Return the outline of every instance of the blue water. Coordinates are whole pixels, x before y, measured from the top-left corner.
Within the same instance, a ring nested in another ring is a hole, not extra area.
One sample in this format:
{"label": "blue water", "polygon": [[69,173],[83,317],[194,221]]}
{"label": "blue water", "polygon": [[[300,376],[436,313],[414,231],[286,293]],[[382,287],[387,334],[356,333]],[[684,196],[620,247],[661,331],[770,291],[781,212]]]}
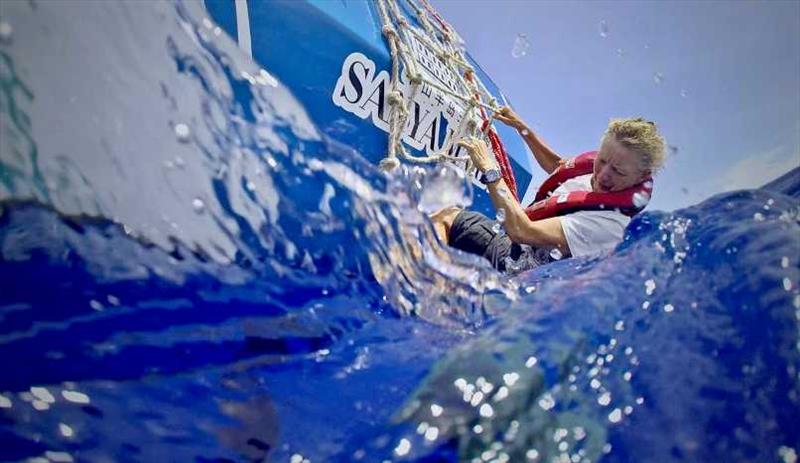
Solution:
{"label": "blue water", "polygon": [[440,247],[421,211],[436,205],[437,198],[470,198],[468,182],[451,173],[406,171],[388,178],[351,149],[326,141],[283,85],[276,86],[223,35],[216,35],[194,3],[21,2],[4,4],[1,18],[14,32],[0,43],[0,360],[0,459],[8,461],[432,461],[793,461],[800,444],[800,169],[766,188],[722,194],[674,213],[647,212],[629,224],[624,242],[609,256],[565,260],[506,279],[481,260]]}

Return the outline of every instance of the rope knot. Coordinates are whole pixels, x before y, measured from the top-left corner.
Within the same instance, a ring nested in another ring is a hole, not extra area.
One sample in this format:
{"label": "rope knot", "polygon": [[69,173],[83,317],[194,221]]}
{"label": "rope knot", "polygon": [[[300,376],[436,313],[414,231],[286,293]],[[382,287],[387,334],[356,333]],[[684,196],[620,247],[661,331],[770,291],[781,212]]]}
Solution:
{"label": "rope knot", "polygon": [[388,36],[397,36],[397,31],[390,25],[384,25],[382,29],[383,34],[387,35]]}
{"label": "rope knot", "polygon": [[388,104],[393,106],[398,104],[402,102],[403,97],[401,92],[398,90],[393,90],[388,93],[387,100]]}

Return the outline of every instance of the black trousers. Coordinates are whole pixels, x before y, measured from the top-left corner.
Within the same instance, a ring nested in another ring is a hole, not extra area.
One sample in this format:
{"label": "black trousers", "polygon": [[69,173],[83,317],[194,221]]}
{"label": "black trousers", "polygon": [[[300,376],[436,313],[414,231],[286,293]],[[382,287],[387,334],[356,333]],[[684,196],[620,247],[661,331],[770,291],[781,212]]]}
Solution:
{"label": "black trousers", "polygon": [[522,253],[522,246],[512,242],[506,234],[497,233],[492,229],[497,222],[479,213],[464,210],[457,215],[451,226],[448,237],[450,246],[485,258],[491,263],[493,267],[502,272],[506,272],[506,258],[518,259]]}

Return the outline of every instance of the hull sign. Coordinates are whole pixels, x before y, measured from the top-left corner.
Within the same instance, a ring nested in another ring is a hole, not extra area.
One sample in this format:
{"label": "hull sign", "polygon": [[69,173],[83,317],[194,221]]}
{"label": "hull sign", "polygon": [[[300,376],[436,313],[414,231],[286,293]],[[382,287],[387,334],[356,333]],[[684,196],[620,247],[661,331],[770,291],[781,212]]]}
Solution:
{"label": "hull sign", "polygon": [[[388,95],[391,89],[389,72],[383,70],[378,72],[375,63],[363,54],[356,52],[346,56],[332,96],[334,104],[363,119],[370,119],[375,126],[388,133],[390,107],[388,103]],[[423,81],[412,98],[407,121],[402,134],[402,140],[408,145],[429,155],[439,152],[454,136],[458,139],[464,137],[467,133],[454,133],[458,128],[465,111],[461,104]],[[412,86],[401,78],[398,88],[405,98],[412,90]],[[450,149],[449,154],[458,155],[462,147],[455,146]],[[431,74],[430,69],[423,65],[424,74]],[[442,82],[441,73],[431,76]],[[449,81],[447,86],[451,87],[453,82]]]}

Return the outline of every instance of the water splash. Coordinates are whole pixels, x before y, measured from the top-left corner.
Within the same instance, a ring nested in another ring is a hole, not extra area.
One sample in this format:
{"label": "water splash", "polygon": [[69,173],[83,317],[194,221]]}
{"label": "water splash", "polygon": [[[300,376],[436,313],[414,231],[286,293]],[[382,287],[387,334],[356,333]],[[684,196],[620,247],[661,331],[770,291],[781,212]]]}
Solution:
{"label": "water splash", "polygon": [[445,164],[432,169],[425,169],[421,168],[411,169],[412,175],[405,174],[405,182],[409,183],[415,191],[412,196],[418,197],[418,210],[426,214],[430,214],[447,207],[467,208],[472,202],[472,186],[465,176],[463,171],[449,164]]}

